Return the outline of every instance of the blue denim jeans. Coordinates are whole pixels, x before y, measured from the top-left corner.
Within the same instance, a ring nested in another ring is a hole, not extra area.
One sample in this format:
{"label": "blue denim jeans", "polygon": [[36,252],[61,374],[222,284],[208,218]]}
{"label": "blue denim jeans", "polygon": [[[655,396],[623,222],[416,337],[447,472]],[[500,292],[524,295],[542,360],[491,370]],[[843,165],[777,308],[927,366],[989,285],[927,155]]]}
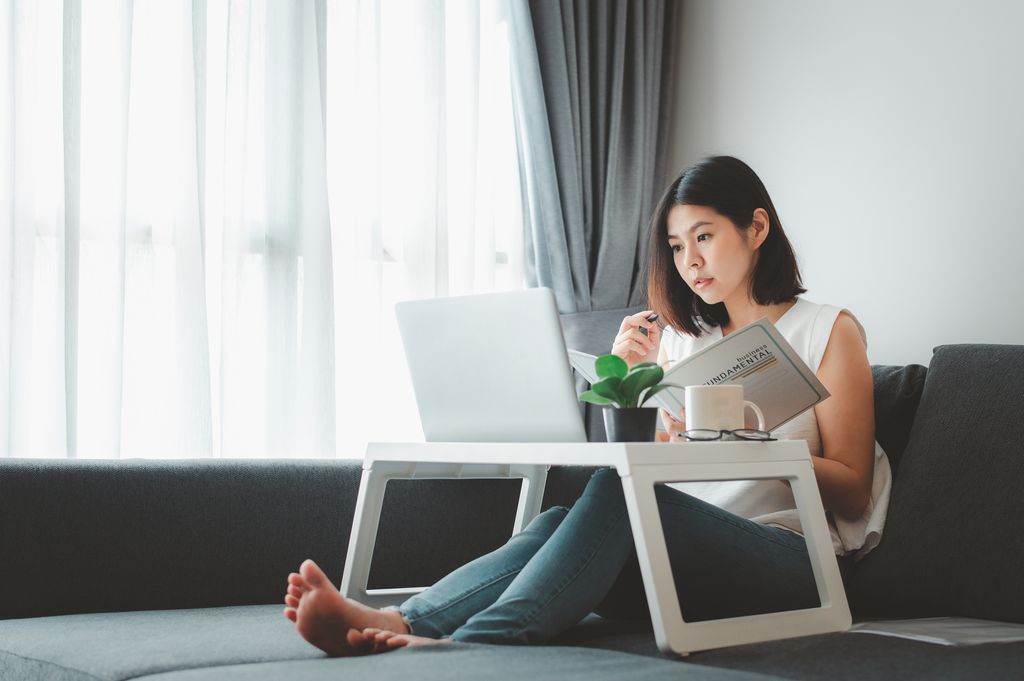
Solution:
{"label": "blue denim jeans", "polygon": [[[620,479],[614,468],[597,470],[571,510],[556,506],[542,513],[502,547],[459,568],[399,607],[413,634],[462,641],[518,644],[546,642],[593,612],[610,617],[635,619],[649,616]],[[795,533],[746,520],[662,484],[655,490],[684,620],[696,621],[820,606],[804,539]]]}

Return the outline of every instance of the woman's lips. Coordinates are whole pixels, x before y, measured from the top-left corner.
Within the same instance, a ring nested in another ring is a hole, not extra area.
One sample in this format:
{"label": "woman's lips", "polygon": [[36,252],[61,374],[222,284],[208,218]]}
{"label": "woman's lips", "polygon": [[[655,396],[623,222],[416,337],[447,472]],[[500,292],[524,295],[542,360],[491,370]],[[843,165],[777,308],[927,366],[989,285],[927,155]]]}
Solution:
{"label": "woman's lips", "polygon": [[699,278],[694,280],[694,287],[697,289],[701,289],[707,287],[712,281],[713,283],[713,278]]}

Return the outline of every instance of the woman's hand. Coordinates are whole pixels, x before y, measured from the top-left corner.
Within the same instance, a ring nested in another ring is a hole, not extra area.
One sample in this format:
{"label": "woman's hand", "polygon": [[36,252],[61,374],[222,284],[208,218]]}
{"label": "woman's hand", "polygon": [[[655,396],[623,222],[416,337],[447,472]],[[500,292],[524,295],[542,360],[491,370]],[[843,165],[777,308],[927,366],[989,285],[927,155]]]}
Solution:
{"label": "woman's hand", "polygon": [[685,409],[680,410],[680,415],[678,418],[674,416],[666,409],[660,409],[659,414],[666,430],[666,438],[662,441],[675,442],[680,441],[682,432],[686,430],[685,415]]}
{"label": "woman's hand", "polygon": [[[652,315],[653,311],[647,310],[624,318],[613,344],[611,352],[620,357],[631,367],[644,362],[656,362],[661,339],[661,329],[656,322],[648,322],[646,318]],[[646,329],[647,335],[643,334],[640,329]]]}

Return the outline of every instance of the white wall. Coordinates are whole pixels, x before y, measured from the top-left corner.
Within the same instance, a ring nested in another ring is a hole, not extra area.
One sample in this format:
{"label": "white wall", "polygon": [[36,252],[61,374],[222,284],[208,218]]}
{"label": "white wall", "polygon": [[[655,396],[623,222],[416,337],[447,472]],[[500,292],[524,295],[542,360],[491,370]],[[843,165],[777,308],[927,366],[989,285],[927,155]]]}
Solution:
{"label": "white wall", "polygon": [[682,14],[671,167],[678,170],[708,154],[734,154],[751,165],[764,181],[797,252],[811,300],[850,307],[867,329],[871,362],[885,364],[928,363],[934,345],[965,342],[1024,343],[1024,40],[1024,3],[1010,1],[908,1],[686,0]]}

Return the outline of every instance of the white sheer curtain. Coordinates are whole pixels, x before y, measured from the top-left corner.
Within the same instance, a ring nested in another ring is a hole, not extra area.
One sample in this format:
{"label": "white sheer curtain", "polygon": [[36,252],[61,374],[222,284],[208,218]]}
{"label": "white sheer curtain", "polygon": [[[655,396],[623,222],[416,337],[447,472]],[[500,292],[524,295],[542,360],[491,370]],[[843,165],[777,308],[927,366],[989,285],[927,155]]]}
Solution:
{"label": "white sheer curtain", "polygon": [[415,439],[420,432],[392,312],[396,300],[523,287],[522,226],[508,55],[506,2],[315,0],[150,1],[0,0],[0,455],[104,457],[293,456],[359,456],[367,439]]}

